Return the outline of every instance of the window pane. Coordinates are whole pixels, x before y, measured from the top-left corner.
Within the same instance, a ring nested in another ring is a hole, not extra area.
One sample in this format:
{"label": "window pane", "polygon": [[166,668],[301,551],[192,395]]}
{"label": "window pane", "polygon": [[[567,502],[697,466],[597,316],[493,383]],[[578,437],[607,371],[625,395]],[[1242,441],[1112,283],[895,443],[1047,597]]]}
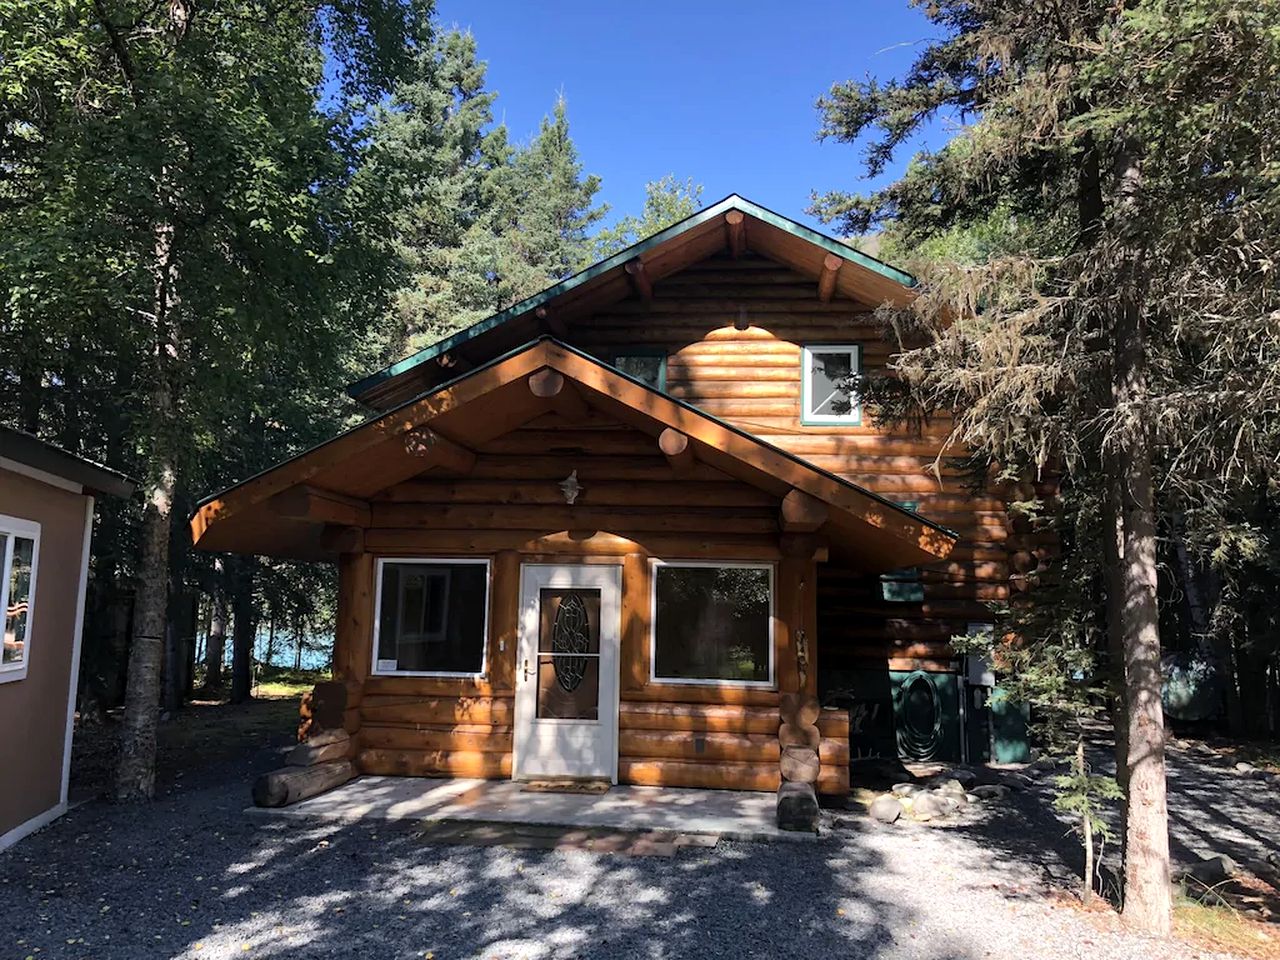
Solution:
{"label": "window pane", "polygon": [[599,637],[601,592],[597,589],[545,588],[540,591],[540,608],[541,618],[538,643],[537,717],[541,719],[569,719],[598,720],[599,678]]}
{"label": "window pane", "polygon": [[661,390],[663,386],[663,371],[665,364],[665,357],[658,355],[620,355],[615,356],[614,365],[621,371],[655,389]]}
{"label": "window pane", "polygon": [[885,574],[881,576],[882,596],[885,601],[896,602],[924,602],[924,592],[918,568],[904,568]]}
{"label": "window pane", "polygon": [[388,562],[383,564],[380,599],[381,605],[378,652],[379,669],[424,672],[480,673],[483,669],[485,636],[484,625],[487,603],[487,567],[483,564]]}
{"label": "window pane", "polygon": [[[14,537],[13,554],[9,575],[7,607],[5,613],[5,623],[2,660],[4,664],[19,663],[24,661],[30,620],[30,598],[33,573],[34,540],[22,537]],[[0,537],[0,556],[3,552],[5,537]]]}
{"label": "window pane", "polygon": [[655,570],[656,609],[655,614],[655,674],[658,678],[753,681],[769,681],[770,611],[770,571],[758,568],[658,566]]}
{"label": "window pane", "polygon": [[835,351],[816,349],[810,350],[810,371],[809,414],[824,416],[851,416],[854,412],[853,396],[848,389],[848,380],[855,373],[853,351],[843,348]]}

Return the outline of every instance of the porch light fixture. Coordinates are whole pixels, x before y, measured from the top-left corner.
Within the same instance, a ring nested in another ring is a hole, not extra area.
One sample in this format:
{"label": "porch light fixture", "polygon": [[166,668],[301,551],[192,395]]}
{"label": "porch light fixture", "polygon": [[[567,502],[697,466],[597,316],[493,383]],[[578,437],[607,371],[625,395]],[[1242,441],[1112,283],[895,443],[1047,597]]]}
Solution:
{"label": "porch light fixture", "polygon": [[565,498],[566,503],[572,507],[583,489],[582,485],[578,481],[576,468],[569,476],[558,484]]}

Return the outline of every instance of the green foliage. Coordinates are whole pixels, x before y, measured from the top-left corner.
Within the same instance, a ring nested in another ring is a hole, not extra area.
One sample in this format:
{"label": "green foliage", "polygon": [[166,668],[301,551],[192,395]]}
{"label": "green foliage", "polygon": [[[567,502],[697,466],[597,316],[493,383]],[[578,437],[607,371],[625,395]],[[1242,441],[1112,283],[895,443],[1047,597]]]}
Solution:
{"label": "green foliage", "polygon": [[612,227],[600,230],[595,237],[594,251],[588,263],[605,258],[638,242],[696,213],[702,206],[703,187],[690,178],[682,182],[670,173],[660,179],[648,182],[645,187],[646,197],[641,216],[628,215],[621,218]]}

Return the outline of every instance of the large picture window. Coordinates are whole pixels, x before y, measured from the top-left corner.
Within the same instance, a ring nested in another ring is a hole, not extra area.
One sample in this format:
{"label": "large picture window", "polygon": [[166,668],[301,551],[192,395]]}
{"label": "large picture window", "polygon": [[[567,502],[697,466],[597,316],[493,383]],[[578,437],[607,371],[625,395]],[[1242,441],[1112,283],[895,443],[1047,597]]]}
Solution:
{"label": "large picture window", "polygon": [[40,524],[31,521],[0,515],[0,610],[3,614],[3,632],[0,650],[0,682],[22,679],[26,676],[30,654],[40,532]]}
{"label": "large picture window", "polygon": [[653,570],[652,672],[654,680],[681,683],[719,682],[766,685],[773,684],[773,571],[770,565],[755,564],[655,563]]}
{"label": "large picture window", "polygon": [[860,372],[861,347],[856,345],[809,345],[802,348],[802,422],[808,424],[836,424],[857,425],[861,423],[861,412],[859,398],[851,389],[851,379]]}
{"label": "large picture window", "polygon": [[487,560],[429,559],[379,560],[374,673],[452,676],[474,676],[484,673],[488,606],[489,565]]}

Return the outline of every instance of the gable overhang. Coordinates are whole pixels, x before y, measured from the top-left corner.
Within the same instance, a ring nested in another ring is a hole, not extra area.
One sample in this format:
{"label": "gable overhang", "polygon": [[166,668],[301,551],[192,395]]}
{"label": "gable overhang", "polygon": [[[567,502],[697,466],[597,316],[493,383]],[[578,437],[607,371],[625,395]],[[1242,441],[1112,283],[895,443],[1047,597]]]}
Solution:
{"label": "gable overhang", "polygon": [[706,258],[727,252],[737,255],[750,251],[772,259],[810,277],[826,297],[840,295],[875,307],[884,302],[906,303],[917,281],[909,274],[835,239],[734,194],[498,313],[476,323],[348,386],[349,395],[375,410],[388,409],[468,368],[544,333],[563,339],[570,324],[595,310],[633,295],[639,285],[651,285]]}
{"label": "gable overhang", "polygon": [[190,522],[193,543],[200,549],[301,559],[327,559],[344,549],[343,531],[370,527],[370,499],[408,479],[464,477],[476,448],[570,402],[599,410],[658,441],[665,432],[685,439],[687,455],[799,509],[794,526],[780,513],[779,533],[801,543],[821,543],[870,572],[939,561],[947,556],[957,540],[952,532],[868,490],[825,471],[693,407],[664,394],[553,338],[541,338],[201,502]]}

